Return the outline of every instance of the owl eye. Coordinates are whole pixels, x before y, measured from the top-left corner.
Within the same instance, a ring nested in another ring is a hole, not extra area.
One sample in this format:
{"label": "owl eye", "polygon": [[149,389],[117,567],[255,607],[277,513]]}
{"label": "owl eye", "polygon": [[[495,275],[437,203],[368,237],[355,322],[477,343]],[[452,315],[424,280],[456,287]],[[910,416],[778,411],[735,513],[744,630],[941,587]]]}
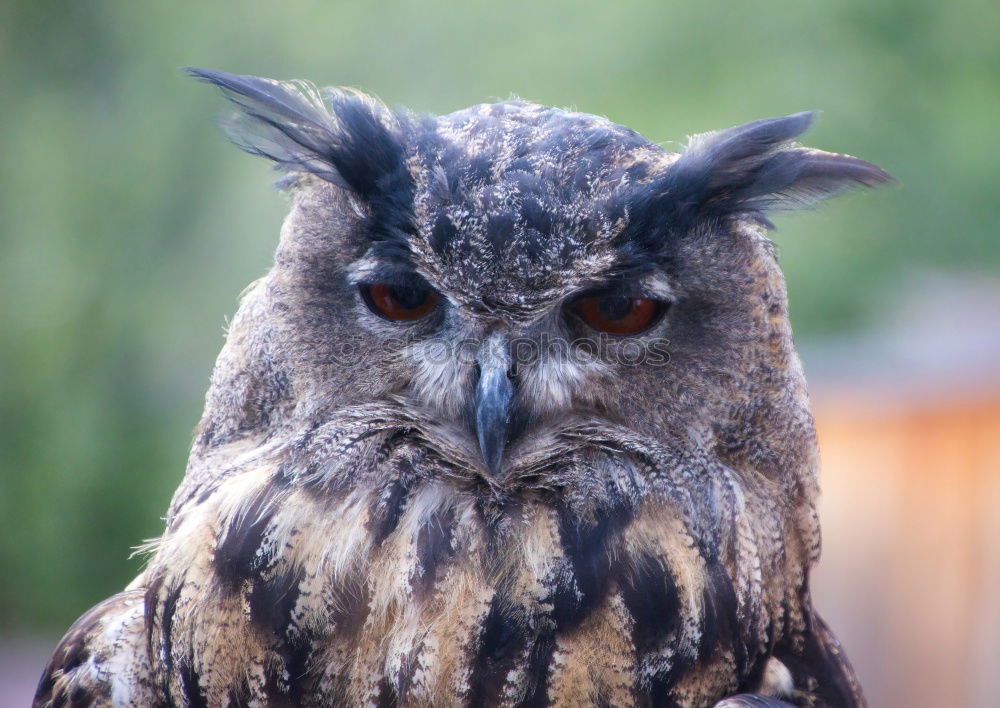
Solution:
{"label": "owl eye", "polygon": [[388,320],[400,322],[410,322],[422,318],[434,309],[439,301],[439,296],[429,289],[413,286],[382,283],[362,284],[360,288],[363,299],[374,313]]}
{"label": "owl eye", "polygon": [[604,333],[621,336],[638,334],[648,329],[659,321],[666,309],[667,303],[649,298],[609,295],[605,294],[586,297],[577,300],[573,307],[580,318],[591,327]]}

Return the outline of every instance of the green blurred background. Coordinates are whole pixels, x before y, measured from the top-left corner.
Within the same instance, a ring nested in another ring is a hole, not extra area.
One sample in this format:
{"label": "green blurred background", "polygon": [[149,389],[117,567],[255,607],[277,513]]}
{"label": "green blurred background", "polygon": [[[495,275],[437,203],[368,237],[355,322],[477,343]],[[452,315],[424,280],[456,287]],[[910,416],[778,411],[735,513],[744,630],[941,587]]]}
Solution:
{"label": "green blurred background", "polygon": [[140,3],[129,0],[50,3],[0,2],[0,529],[0,632],[55,635],[92,603],[124,586],[142,565],[129,548],[159,533],[170,494],[179,481],[214,357],[240,290],[267,269],[285,206],[267,165],[230,147],[212,124],[225,106],[217,92],[180,76],[187,65],[361,87],[392,103],[438,114],[509,94],[607,116],[663,143],[758,118],[817,108],[824,111],[807,144],[865,157],[894,173],[902,187],[837,200],[814,213],[779,217],[777,235],[789,283],[795,334],[805,342],[862,328],[908,274],[924,269],[995,274],[1000,270],[998,155],[1000,151],[1000,14],[996,0],[828,0],[824,3],[754,2],[430,2]]}

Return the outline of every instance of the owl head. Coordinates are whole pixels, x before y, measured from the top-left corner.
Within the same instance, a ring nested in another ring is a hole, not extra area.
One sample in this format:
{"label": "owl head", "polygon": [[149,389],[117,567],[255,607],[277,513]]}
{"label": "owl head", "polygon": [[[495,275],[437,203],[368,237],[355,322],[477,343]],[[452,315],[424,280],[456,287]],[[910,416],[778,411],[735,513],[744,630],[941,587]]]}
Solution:
{"label": "owl head", "polygon": [[[416,437],[456,475],[501,491],[545,479],[545,469],[581,449],[657,447],[677,460],[708,456],[744,474],[781,483],[794,470],[813,470],[813,431],[800,368],[792,346],[783,281],[767,231],[772,211],[805,207],[854,186],[887,182],[886,172],[858,158],[800,147],[792,141],[812,123],[813,113],[799,113],[693,137],[681,154],[670,153],[635,132],[605,119],[515,100],[475,106],[439,118],[390,109],[359,92],[194,69],[192,75],[220,87],[240,111],[226,126],[230,136],[243,149],[273,161],[292,197],[272,271],[247,292],[216,370],[197,446],[303,430],[350,412]],[[790,475],[810,488],[808,472]]]}

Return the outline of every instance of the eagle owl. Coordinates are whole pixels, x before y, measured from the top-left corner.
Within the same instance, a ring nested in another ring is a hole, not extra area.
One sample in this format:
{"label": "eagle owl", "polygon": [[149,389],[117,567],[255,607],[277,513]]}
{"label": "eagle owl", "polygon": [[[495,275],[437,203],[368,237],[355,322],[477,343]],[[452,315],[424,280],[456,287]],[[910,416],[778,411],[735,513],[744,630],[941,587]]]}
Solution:
{"label": "eagle owl", "polygon": [[802,148],[793,142],[813,120],[806,112],[697,136],[677,155],[603,118],[511,100],[432,117],[388,108],[360,92],[192,69],[192,75],[221,88],[238,109],[227,131],[242,148],[275,162],[291,201],[272,269],[245,292],[214,370],[188,466],[146,567],[128,587],[83,615],[62,639],[40,681],[36,705],[200,705],[558,706],[861,705],[861,692],[842,648],[810,604],[809,573],[819,554],[816,440],[802,371],[792,343],[783,279],[767,232],[770,212],[811,204],[853,186],[886,182],[887,173],[854,157]]}

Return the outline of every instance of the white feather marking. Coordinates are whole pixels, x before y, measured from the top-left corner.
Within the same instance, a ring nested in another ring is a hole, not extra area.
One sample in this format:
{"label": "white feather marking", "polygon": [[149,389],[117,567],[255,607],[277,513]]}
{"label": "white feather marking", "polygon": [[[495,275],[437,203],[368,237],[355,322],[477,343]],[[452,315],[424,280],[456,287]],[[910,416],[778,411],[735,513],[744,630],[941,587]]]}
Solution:
{"label": "white feather marking", "polygon": [[136,672],[134,664],[136,650],[141,651],[144,622],[144,603],[139,602],[108,621],[103,631],[105,646],[112,648],[100,669],[100,675],[110,680],[112,705],[117,706],[126,706],[135,704],[133,689]]}
{"label": "white feather marking", "polygon": [[436,338],[412,344],[406,351],[413,365],[413,375],[412,386],[417,396],[430,407],[454,416],[461,414],[471,387],[471,377],[474,369],[471,357],[463,357],[461,351],[455,353],[453,344],[445,340]]}
{"label": "white feather marking", "polygon": [[771,657],[766,665],[759,692],[765,695],[781,698],[790,697],[794,690],[794,681],[790,670],[778,659]]}

